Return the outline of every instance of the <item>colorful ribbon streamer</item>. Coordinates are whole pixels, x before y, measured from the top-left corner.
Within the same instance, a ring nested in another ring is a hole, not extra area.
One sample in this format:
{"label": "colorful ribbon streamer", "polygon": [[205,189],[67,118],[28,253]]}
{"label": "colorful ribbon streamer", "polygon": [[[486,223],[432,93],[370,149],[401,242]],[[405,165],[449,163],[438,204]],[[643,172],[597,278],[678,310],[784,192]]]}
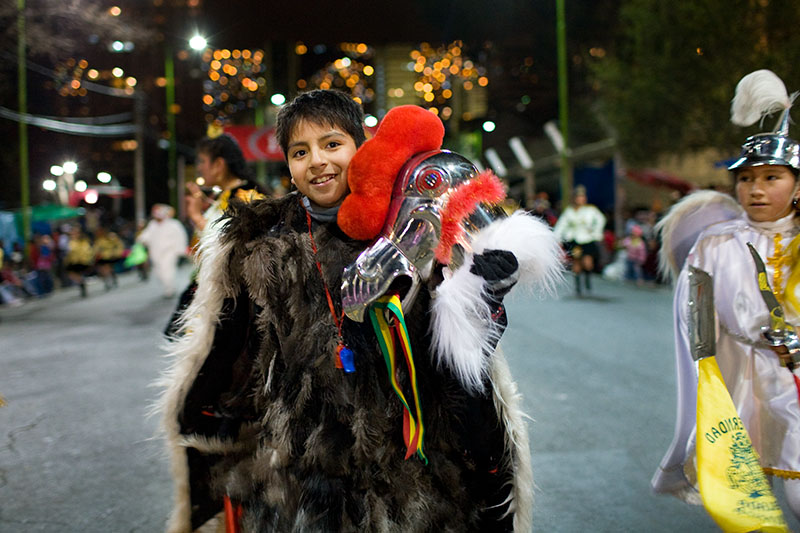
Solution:
{"label": "colorful ribbon streamer", "polygon": [[[424,427],[416,375],[416,370],[400,299],[397,294],[385,296],[377,300],[369,309],[369,314],[379,342],[393,389],[401,401],[404,407],[403,435],[406,446],[406,460],[415,453],[427,465],[428,460],[423,451]],[[399,343],[403,353],[407,367],[414,401],[414,413],[410,408],[402,389],[397,380],[397,362],[395,337]]]}

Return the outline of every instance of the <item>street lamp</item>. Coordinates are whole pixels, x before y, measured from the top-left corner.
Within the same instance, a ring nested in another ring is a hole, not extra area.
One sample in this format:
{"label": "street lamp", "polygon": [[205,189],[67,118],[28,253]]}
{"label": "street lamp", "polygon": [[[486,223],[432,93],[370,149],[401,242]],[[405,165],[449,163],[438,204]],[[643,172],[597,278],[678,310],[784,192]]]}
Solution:
{"label": "street lamp", "polygon": [[207,40],[203,37],[197,34],[189,39],[189,46],[194,50],[198,51],[202,51],[206,49],[207,45]]}
{"label": "street lamp", "polygon": [[56,190],[57,186],[57,184],[55,180],[51,179],[45,179],[42,184],[42,188],[46,191],[51,192]]}
{"label": "street lamp", "polygon": [[112,176],[107,172],[99,172],[96,177],[99,182],[106,184],[110,183],[112,179]]}
{"label": "street lamp", "polygon": [[77,172],[78,166],[74,161],[66,161],[62,166],[64,173],[69,174],[74,174]]}

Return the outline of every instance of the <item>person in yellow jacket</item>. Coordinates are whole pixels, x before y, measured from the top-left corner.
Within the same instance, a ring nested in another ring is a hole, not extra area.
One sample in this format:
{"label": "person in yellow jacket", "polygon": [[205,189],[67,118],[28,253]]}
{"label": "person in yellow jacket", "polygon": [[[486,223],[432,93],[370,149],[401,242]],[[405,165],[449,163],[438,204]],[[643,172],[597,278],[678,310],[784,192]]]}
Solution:
{"label": "person in yellow jacket", "polygon": [[95,236],[94,249],[97,275],[102,278],[105,288],[107,291],[118,284],[114,267],[120,260],[124,253],[124,244],[117,234],[101,227],[97,229]]}
{"label": "person in yellow jacket", "polygon": [[90,240],[80,227],[76,226],[70,230],[70,238],[66,255],[64,261],[69,279],[80,288],[81,297],[87,297],[88,294],[85,280],[85,276],[93,265],[94,259],[94,250]]}

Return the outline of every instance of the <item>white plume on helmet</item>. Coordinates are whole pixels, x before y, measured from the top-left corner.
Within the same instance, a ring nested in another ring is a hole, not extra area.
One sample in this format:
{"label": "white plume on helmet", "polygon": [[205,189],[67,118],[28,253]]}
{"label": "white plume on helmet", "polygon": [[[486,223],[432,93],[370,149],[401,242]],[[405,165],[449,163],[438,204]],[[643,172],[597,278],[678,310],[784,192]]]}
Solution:
{"label": "white plume on helmet", "polygon": [[762,69],[751,73],[742,78],[737,85],[731,107],[731,121],[735,124],[741,126],[749,126],[771,114],[783,111],[790,108],[797,94],[796,92],[790,97],[782,80],[773,71]]}

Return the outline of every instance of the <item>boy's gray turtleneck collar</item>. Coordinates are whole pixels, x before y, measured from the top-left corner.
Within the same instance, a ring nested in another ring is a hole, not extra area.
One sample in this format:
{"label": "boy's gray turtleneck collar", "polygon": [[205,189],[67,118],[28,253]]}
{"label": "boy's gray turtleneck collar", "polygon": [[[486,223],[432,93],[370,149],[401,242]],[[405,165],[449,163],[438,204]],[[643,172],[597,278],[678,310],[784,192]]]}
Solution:
{"label": "boy's gray turtleneck collar", "polygon": [[303,196],[302,201],[303,205],[313,219],[321,223],[327,223],[336,221],[337,214],[340,206],[339,205],[328,208],[321,207],[311,202],[307,197]]}

